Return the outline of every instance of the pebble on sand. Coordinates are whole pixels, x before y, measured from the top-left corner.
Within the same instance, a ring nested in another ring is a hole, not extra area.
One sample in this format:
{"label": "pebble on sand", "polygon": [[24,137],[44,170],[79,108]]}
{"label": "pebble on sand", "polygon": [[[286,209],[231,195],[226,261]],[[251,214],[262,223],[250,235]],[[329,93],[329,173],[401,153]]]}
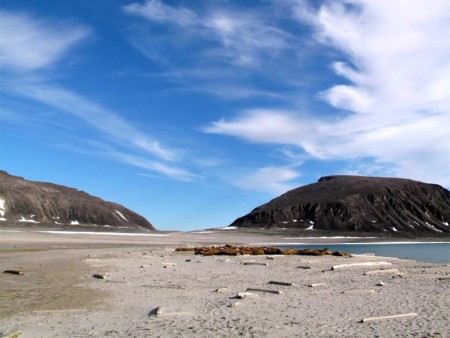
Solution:
{"label": "pebble on sand", "polygon": [[149,316],[153,315],[158,317],[163,315],[163,312],[161,307],[158,307],[153,309],[149,312],[148,316],[149,314]]}

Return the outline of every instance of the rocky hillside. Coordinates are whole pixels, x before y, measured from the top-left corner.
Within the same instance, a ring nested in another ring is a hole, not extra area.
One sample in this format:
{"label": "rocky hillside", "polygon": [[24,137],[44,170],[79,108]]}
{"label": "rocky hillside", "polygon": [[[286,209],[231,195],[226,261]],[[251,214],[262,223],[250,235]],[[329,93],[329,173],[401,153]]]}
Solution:
{"label": "rocky hillside", "polygon": [[316,230],[347,231],[382,232],[426,232],[445,235],[450,233],[450,191],[440,186],[406,179],[351,176],[329,176],[320,178],[318,182],[292,190],[255,209],[248,214],[234,221],[231,225],[241,227],[262,227],[266,228],[277,227]]}
{"label": "rocky hillside", "polygon": [[148,230],[154,230],[153,226],[146,219],[121,205],[103,200],[76,189],[50,183],[36,182],[29,181],[21,177],[13,176],[4,171],[0,171],[0,223],[32,224],[53,225],[66,225],[77,226],[90,225],[135,228],[144,228]]}

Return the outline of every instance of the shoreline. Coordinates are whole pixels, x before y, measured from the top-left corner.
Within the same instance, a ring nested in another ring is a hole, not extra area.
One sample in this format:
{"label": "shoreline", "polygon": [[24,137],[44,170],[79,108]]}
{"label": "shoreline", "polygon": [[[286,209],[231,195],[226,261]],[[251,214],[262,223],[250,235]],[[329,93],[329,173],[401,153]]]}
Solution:
{"label": "shoreline", "polygon": [[[406,241],[399,238],[368,236],[311,236],[309,237],[284,237],[285,240],[330,240],[331,242],[316,243],[319,244],[332,244],[336,243],[349,245],[354,244],[411,244],[450,243],[450,237],[448,241],[438,241],[438,238],[428,238],[426,242],[421,238],[416,238],[412,240]],[[219,231],[210,232],[206,231],[192,232],[172,232],[164,234],[158,233],[139,233],[117,232],[106,232],[84,231],[62,230],[19,230],[1,229],[0,227],[0,233],[26,233],[30,234],[35,233],[42,234],[65,235],[107,236],[146,237],[168,237],[175,234],[181,236],[185,235],[189,236],[198,235],[221,234]],[[283,243],[283,245],[287,245],[308,244],[308,242]],[[339,242],[344,239],[350,240],[354,240],[357,242]],[[280,243],[268,243],[275,245],[282,244]],[[241,235],[238,232],[233,234]],[[259,234],[270,236],[264,233]],[[386,239],[391,239],[390,241],[386,241]],[[373,240],[368,242],[367,240]],[[249,234],[245,232],[244,234]],[[382,240],[381,242],[377,240]]]}
{"label": "shoreline", "polygon": [[[333,256],[201,256],[188,252],[174,252],[175,247],[231,244],[246,245],[256,242],[269,243],[283,237],[233,233],[228,231],[214,234],[170,233],[163,237],[121,236],[108,236],[2,231],[0,238],[0,268],[22,270],[24,275],[0,274],[0,336],[21,332],[20,338],[58,337],[243,337],[373,337],[408,336],[449,337],[450,329],[447,314],[450,302],[450,268],[449,264],[425,263],[386,257],[370,256],[337,257]],[[364,318],[402,315],[398,318],[360,323]],[[284,282],[291,285],[275,285],[272,281]],[[332,268],[357,263],[348,268]],[[93,278],[94,274],[102,275],[104,279]],[[401,316],[413,313],[417,316]]]}
{"label": "shoreline", "polygon": [[89,225],[76,227],[72,226],[56,227],[35,224],[26,226],[0,223],[0,233],[15,232],[40,233],[63,234],[73,234],[123,236],[137,236],[164,237],[172,235],[199,236],[197,235],[217,235],[226,236],[233,235],[233,237],[252,237],[263,236],[264,238],[275,237],[282,237],[285,239],[306,239],[310,240],[323,239],[330,239],[335,240],[348,239],[365,241],[371,239],[375,241],[382,240],[386,242],[390,242],[403,241],[407,240],[413,242],[421,241],[426,242],[439,241],[450,242],[450,233],[393,233],[341,232],[322,230],[305,230],[284,228],[272,229],[264,229],[228,227],[213,228],[197,230],[182,231],[172,230],[162,231],[158,230],[154,231],[132,228],[115,230],[110,227],[104,228]]}

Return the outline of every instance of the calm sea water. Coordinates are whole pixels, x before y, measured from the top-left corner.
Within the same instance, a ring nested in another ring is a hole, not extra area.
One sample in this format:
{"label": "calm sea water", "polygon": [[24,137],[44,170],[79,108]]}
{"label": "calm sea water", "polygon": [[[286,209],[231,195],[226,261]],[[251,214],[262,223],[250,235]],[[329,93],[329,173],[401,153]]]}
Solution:
{"label": "calm sea water", "polygon": [[372,243],[368,244],[347,244],[325,245],[322,244],[308,245],[288,246],[296,249],[317,248],[322,248],[327,247],[332,251],[342,251],[355,254],[372,253],[378,256],[396,257],[403,259],[410,259],[423,262],[444,263],[450,263],[450,243],[410,243],[406,244],[390,243],[377,244]]}

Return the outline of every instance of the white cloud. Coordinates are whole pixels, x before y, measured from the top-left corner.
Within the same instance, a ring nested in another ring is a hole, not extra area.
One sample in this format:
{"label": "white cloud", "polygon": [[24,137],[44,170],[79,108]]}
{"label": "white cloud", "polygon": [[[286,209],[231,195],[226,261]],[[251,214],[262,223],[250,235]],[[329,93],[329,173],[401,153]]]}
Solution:
{"label": "white cloud", "polygon": [[[142,17],[153,23],[165,23],[181,28],[183,29],[173,36],[165,36],[167,45],[177,42],[185,47],[189,44],[194,44],[202,50],[203,55],[220,59],[226,59],[236,65],[245,66],[253,66],[261,61],[261,54],[267,55],[276,54],[289,47],[288,41],[290,37],[287,33],[280,29],[265,23],[264,16],[256,11],[252,13],[247,13],[229,8],[227,9],[219,8],[199,9],[199,13],[184,7],[177,7],[166,5],[158,0],[149,0],[143,4],[135,3],[123,7],[125,13]],[[206,43],[211,42],[214,44],[199,46],[198,39]],[[169,38],[177,39],[174,42]],[[165,56],[170,59],[170,54]]]}
{"label": "white cloud", "polygon": [[196,14],[192,11],[186,8],[181,7],[179,8],[175,8],[164,4],[159,0],[148,0],[145,4],[133,3],[129,5],[123,7],[124,11],[129,14],[136,15],[140,16],[152,21],[161,22],[168,22],[182,27],[186,27],[194,25],[198,22],[198,18]]}
{"label": "white cloud", "polygon": [[[172,163],[180,159],[179,151],[162,145],[159,141],[145,133],[119,114],[108,109],[70,90],[55,84],[51,84],[49,78],[49,72],[43,73],[39,71],[53,66],[67,55],[68,50],[88,36],[89,29],[78,25],[70,25],[60,21],[38,19],[25,14],[1,11],[0,36],[1,41],[0,62],[2,67],[15,72],[5,72],[0,87],[3,92],[13,97],[27,98],[33,102],[33,106],[38,103],[51,107],[57,112],[69,114],[84,122],[96,132],[89,138],[95,138],[96,142],[88,143],[95,151],[83,148],[84,153],[94,153],[141,168],[149,170],[176,180],[190,181],[200,177],[182,168],[175,167]],[[1,110],[2,119],[12,123],[26,124],[26,110],[30,114],[31,108],[22,108],[25,112],[19,113],[14,105],[9,106],[13,100],[4,105]],[[82,131],[77,135],[81,144],[84,136]],[[100,140],[107,142],[107,146],[98,147]],[[128,149],[126,153],[114,149]],[[34,112],[40,108],[32,108]],[[163,161],[170,161],[169,165]]]}
{"label": "white cloud", "polygon": [[[2,68],[10,70],[23,71],[37,70],[43,68],[51,66],[63,56],[69,48],[75,45],[88,36],[89,30],[85,27],[79,25],[75,26],[62,22],[50,22],[36,19],[24,14],[18,14],[3,10],[1,10],[0,15],[1,19],[0,30],[0,64]],[[54,26],[58,26],[58,29],[53,29]]]}
{"label": "white cloud", "polygon": [[177,154],[172,150],[167,149],[161,146],[158,141],[153,139],[142,132],[117,114],[106,109],[80,96],[65,89],[40,83],[23,83],[17,84],[11,83],[9,89],[17,94],[27,97],[75,116],[81,119],[110,138],[114,142],[133,148],[137,148],[154,155],[165,160],[177,160]]}
{"label": "white cloud", "polygon": [[[268,19],[273,19],[266,6],[259,8],[254,7],[249,11],[234,8],[232,4],[221,3],[219,7],[214,3],[196,4],[195,10],[188,7],[167,5],[157,0],[152,0],[142,3],[133,3],[122,8],[126,14],[146,19],[147,27],[135,29],[129,38],[132,45],[161,67],[163,72],[169,79],[190,90],[206,92],[223,97],[237,99],[260,96],[278,97],[277,93],[273,93],[258,86],[252,86],[248,78],[255,74],[277,81],[274,71],[266,72],[269,68],[274,69],[283,65],[275,60],[291,49],[293,36],[278,27]],[[237,91],[236,87],[247,89]]]}
{"label": "white cloud", "polygon": [[177,167],[149,159],[144,157],[126,153],[111,150],[107,152],[106,151],[106,155],[121,162],[158,173],[166,177],[177,180],[182,181],[189,182],[203,178],[199,175],[194,174],[182,168]]}
{"label": "white cloud", "polygon": [[188,90],[195,91],[205,93],[210,93],[222,98],[227,99],[243,99],[251,97],[262,97],[269,98],[282,99],[283,95],[266,90],[262,90],[251,86],[252,85],[242,85],[238,84],[232,85],[231,83],[225,84],[226,83],[219,84],[209,83],[211,84],[195,85],[191,86]]}
{"label": "white cloud", "polygon": [[255,172],[232,179],[231,183],[240,189],[263,192],[268,192],[275,195],[278,195],[294,188],[296,185],[289,182],[298,177],[299,177],[299,173],[288,167],[274,167],[270,166],[257,169]]}
{"label": "white cloud", "polygon": [[334,115],[329,114],[326,119],[309,112],[288,112],[272,109],[245,111],[234,119],[217,121],[204,128],[205,132],[235,136],[250,142],[299,146],[313,158],[355,161],[370,160],[374,165],[374,172],[380,173],[379,168],[396,175],[435,182],[450,186],[450,178],[447,161],[450,156],[450,140],[447,127],[450,123],[450,40],[447,35],[450,30],[450,2],[436,0],[431,3],[422,1],[393,1],[348,0],[340,2],[326,2],[316,10],[302,4],[293,11],[299,21],[314,25],[316,41],[341,52],[339,58],[331,65],[334,72],[344,78],[348,84],[337,84],[317,94],[335,108]]}
{"label": "white cloud", "polygon": [[332,131],[336,128],[331,124],[324,123],[307,115],[296,114],[292,112],[264,109],[256,109],[243,112],[240,117],[233,120],[227,121],[224,119],[214,122],[209,126],[202,129],[203,132],[235,136],[252,143],[261,143],[285,145],[294,145],[302,148],[307,151],[310,155],[320,158],[324,158],[324,154],[319,150],[318,146],[322,140],[323,135],[327,133],[330,138]]}
{"label": "white cloud", "polygon": [[369,93],[361,89],[357,89],[351,86],[343,85],[337,85],[326,91],[322,92],[320,96],[330,103],[333,107],[348,110],[362,113],[366,112],[368,113],[373,108],[373,104]]}
{"label": "white cloud", "polygon": [[[357,113],[362,113],[371,110],[376,114],[390,115],[392,107],[414,107],[431,101],[444,100],[443,104],[448,102],[448,94],[441,88],[450,86],[449,72],[450,42],[446,33],[450,27],[450,2],[435,0],[432,5],[419,1],[392,1],[388,2],[378,1],[357,0],[347,1],[343,4],[335,2],[322,6],[316,14],[314,21],[317,28],[317,39],[321,42],[342,51],[352,68],[339,62],[334,66],[337,73],[354,82],[351,86],[336,85],[328,90],[323,97],[336,107],[351,110]],[[348,9],[348,5],[358,6],[358,10]],[[396,116],[402,113],[396,111]],[[398,17],[401,12],[401,21]]]}
{"label": "white cloud", "polygon": [[204,26],[211,30],[212,37],[220,42],[222,46],[220,50],[220,55],[226,55],[234,63],[241,66],[252,66],[259,65],[262,61],[263,56],[268,56],[275,55],[288,48],[288,44],[289,34],[275,27],[266,24],[263,19],[255,15],[249,14],[244,14],[231,11],[215,11],[212,15],[205,20]]}
{"label": "white cloud", "polygon": [[212,123],[210,126],[203,128],[203,132],[222,134],[239,137],[250,142],[261,143],[268,143],[289,144],[292,142],[296,145],[299,138],[293,136],[299,133],[309,134],[310,125],[302,125],[300,119],[294,115],[284,111],[278,111],[266,109],[256,109],[243,112],[242,115],[234,120],[228,121],[224,119]]}
{"label": "white cloud", "polygon": [[[65,134],[63,140],[56,144],[52,144],[53,146],[64,150],[94,157],[98,157],[122,163],[128,165],[146,170],[146,173],[142,173],[137,175],[158,178],[167,178],[173,180],[187,182],[197,181],[203,177],[181,167],[175,162],[170,162],[166,163],[139,152],[133,151],[133,149],[119,146],[114,144],[93,139],[83,138],[78,135],[73,136]],[[152,171],[152,174],[147,173]]]}

